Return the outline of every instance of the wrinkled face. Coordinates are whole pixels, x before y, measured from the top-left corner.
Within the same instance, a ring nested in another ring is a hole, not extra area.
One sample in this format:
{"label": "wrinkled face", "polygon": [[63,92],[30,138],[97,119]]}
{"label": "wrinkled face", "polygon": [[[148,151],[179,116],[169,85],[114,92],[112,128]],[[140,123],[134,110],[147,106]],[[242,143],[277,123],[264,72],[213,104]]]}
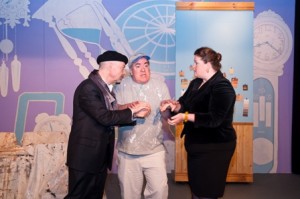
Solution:
{"label": "wrinkled face", "polygon": [[198,78],[204,78],[208,70],[208,62],[206,65],[204,62],[201,58],[201,57],[195,55],[194,58],[194,62],[193,66],[194,76]]}
{"label": "wrinkled face", "polygon": [[131,72],[133,80],[138,83],[144,84],[148,82],[150,78],[150,68],[149,61],[145,58],[141,58],[131,66]]}
{"label": "wrinkled face", "polygon": [[121,81],[125,74],[125,63],[120,61],[113,61],[110,66],[110,79],[114,82],[112,83]]}

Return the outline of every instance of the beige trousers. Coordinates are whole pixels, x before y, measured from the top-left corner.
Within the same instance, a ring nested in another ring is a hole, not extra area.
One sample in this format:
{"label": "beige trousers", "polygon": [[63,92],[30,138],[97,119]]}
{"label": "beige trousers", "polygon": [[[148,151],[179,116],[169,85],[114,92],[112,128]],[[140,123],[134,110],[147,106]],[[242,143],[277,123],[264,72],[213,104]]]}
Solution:
{"label": "beige trousers", "polygon": [[[133,155],[129,155],[118,151],[118,175],[121,191],[122,199],[141,199],[143,194],[145,199],[167,199],[168,197],[167,170],[166,172],[166,155],[165,151],[161,151],[153,154],[140,156]],[[142,191],[144,187],[144,192]]]}

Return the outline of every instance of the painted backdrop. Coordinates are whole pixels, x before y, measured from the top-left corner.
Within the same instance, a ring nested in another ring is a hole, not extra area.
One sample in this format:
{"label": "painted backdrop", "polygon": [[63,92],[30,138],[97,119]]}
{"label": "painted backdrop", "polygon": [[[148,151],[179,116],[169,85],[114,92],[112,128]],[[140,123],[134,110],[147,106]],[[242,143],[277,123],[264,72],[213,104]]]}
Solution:
{"label": "painted backdrop", "polygon": [[[169,0],[147,0],[143,1],[129,0],[125,1],[109,0],[43,0],[39,1],[21,0],[14,0],[10,1],[0,0],[0,54],[2,58],[0,68],[0,132],[10,132],[15,133],[20,143],[24,132],[41,131],[69,131],[72,114],[72,99],[75,88],[82,80],[86,78],[89,72],[97,67],[95,59],[99,54],[109,49],[117,50],[129,56],[134,52],[143,52],[150,55],[153,74],[163,77],[169,87],[171,95],[175,97],[175,41],[176,37],[175,26],[175,1]],[[272,154],[276,160],[276,164],[262,168],[258,163],[253,172],[267,172],[290,173],[291,161],[291,127],[293,79],[293,46],[283,47],[279,50],[265,45],[260,44],[260,49],[256,50],[259,54],[254,55],[254,101],[257,105],[258,114],[253,116],[254,120],[258,119],[258,127],[254,132],[258,137],[262,129],[267,130],[274,139],[270,145],[258,142],[257,146],[264,156],[254,153],[254,161],[261,163]],[[271,35],[275,48],[281,45],[283,40],[289,43],[294,37],[295,0],[275,0],[271,1],[255,0],[254,21],[268,15],[276,19],[282,26],[278,26],[278,33],[282,28],[287,34],[277,35],[270,33],[269,25],[261,26],[254,40],[264,42],[265,36]],[[271,126],[260,120],[262,113],[258,107],[264,107],[268,102],[272,102],[267,109],[273,122]],[[171,148],[173,140],[166,136],[166,140]],[[269,62],[270,58],[263,57],[273,57],[276,62]],[[284,58],[279,59],[281,52],[285,53]],[[172,158],[169,165],[172,170]],[[260,21],[257,26],[262,25]],[[192,60],[186,61],[192,63]]]}

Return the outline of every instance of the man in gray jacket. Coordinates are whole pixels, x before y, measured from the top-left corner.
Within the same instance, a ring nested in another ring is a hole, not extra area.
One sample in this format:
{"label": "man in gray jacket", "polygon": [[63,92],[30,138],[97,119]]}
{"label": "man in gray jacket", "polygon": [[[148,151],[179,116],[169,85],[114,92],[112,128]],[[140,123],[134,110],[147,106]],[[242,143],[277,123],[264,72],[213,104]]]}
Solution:
{"label": "man in gray jacket", "polygon": [[[121,190],[122,199],[138,199],[142,198],[142,191],[145,198],[160,199],[167,199],[168,195],[168,190],[166,164],[166,153],[163,144],[162,116],[160,112],[160,102],[170,98],[169,92],[165,82],[158,78],[150,77],[150,69],[149,56],[142,54],[137,54],[130,57],[129,62],[130,76],[124,78],[118,86],[117,84],[115,91],[117,100],[119,104],[126,104],[133,101],[139,101],[150,104],[151,110],[145,118],[137,118],[134,126],[127,125],[119,128],[117,147],[118,151],[118,174]],[[144,183],[144,177],[146,181],[144,193],[142,190]]]}

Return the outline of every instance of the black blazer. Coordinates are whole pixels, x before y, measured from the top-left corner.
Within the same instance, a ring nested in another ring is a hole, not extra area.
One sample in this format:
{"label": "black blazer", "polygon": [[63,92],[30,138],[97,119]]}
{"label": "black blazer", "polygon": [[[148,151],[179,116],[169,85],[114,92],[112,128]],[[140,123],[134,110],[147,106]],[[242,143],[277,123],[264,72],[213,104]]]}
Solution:
{"label": "black blazer", "polygon": [[130,109],[110,111],[106,106],[104,96],[99,87],[90,79],[86,79],[78,86],[74,94],[73,109],[73,121],[68,144],[67,157],[67,166],[74,169],[87,172],[96,173],[101,172],[108,168],[111,169],[114,150],[115,138],[113,125],[132,123],[132,113]]}
{"label": "black blazer", "polygon": [[219,71],[213,76],[200,88],[199,87],[203,80],[199,78],[192,80],[188,88],[182,97],[177,100],[181,103],[181,108],[180,112],[186,112],[195,113],[195,122],[187,122],[184,126],[182,133],[182,135],[187,134],[186,139],[188,138],[189,143],[193,143],[197,144],[202,143],[217,143],[234,141],[236,137],[235,131],[232,125],[233,120],[234,106],[236,98],[235,91],[229,80],[224,77],[222,73]]}

